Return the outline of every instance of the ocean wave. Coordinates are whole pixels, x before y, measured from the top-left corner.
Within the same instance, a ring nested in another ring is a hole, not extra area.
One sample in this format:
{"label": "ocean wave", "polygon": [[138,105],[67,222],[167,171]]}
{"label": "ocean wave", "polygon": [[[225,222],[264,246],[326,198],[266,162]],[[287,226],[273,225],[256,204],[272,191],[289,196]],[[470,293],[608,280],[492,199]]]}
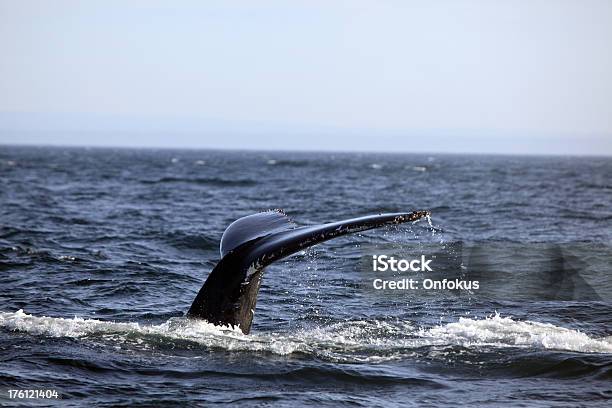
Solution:
{"label": "ocean wave", "polygon": [[154,180],[141,180],[141,183],[146,184],[180,183],[186,183],[206,185],[223,187],[236,186],[253,186],[258,184],[256,180],[248,179],[236,179],[208,178],[172,177],[164,177]]}
{"label": "ocean wave", "polygon": [[309,166],[313,164],[314,163],[308,160],[302,160],[280,159],[268,159],[266,162],[267,165],[275,166],[290,167],[305,167]]}
{"label": "ocean wave", "polygon": [[204,235],[200,233],[178,230],[167,232],[160,237],[166,240],[173,246],[179,249],[215,250],[217,250],[219,246],[218,238]]}
{"label": "ocean wave", "polygon": [[422,335],[442,344],[453,344],[465,347],[484,346],[509,347],[529,347],[539,349],[546,349],[590,353],[612,353],[612,337],[595,339],[580,331],[556,326],[551,324],[528,321],[517,321],[509,317],[504,317],[497,314],[485,319],[478,320],[466,318],[461,318],[456,322],[421,331]]}
{"label": "ocean wave", "polygon": [[552,350],[585,353],[612,353],[612,338],[593,338],[582,332],[549,324],[529,321],[517,321],[509,317],[493,316],[482,319],[461,318],[455,322],[427,328],[415,328],[407,321],[347,321],[334,324],[282,333],[267,332],[244,335],[236,328],[215,326],[205,321],[174,317],[161,324],[153,325],[130,322],[115,322],[75,317],[71,319],[33,316],[20,311],[14,312],[0,312],[0,327],[10,331],[16,331],[41,336],[109,340],[119,349],[123,347],[134,347],[146,349],[183,348],[188,349],[201,348],[226,351],[266,352],[279,355],[304,354],[335,362],[380,362],[400,359],[416,355],[418,350],[429,347],[460,347],[474,350],[510,347],[537,350]]}

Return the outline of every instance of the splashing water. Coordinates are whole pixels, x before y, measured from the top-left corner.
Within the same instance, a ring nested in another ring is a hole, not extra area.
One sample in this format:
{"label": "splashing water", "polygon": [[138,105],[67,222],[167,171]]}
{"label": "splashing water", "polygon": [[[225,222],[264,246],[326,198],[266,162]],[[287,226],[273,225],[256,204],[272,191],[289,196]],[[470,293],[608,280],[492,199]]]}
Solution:
{"label": "splashing water", "polygon": [[292,332],[242,334],[238,329],[216,326],[204,321],[184,318],[172,318],[158,325],[148,325],[135,322],[112,322],[76,317],[72,319],[32,316],[20,310],[16,312],[0,312],[0,327],[39,336],[79,338],[84,341],[98,339],[111,340],[125,346],[136,345],[146,348],[152,348],[178,340],[186,342],[184,347],[189,348],[194,346],[231,351],[265,351],[280,355],[303,353],[335,361],[354,362],[366,359],[387,360],[413,354],[416,349],[434,346],[458,346],[477,349],[484,347],[513,347],[562,350],[586,353],[612,353],[612,338],[595,339],[579,331],[537,322],[514,320],[510,317],[502,317],[498,314],[482,319],[459,318],[457,322],[426,328],[416,328],[408,321],[347,321],[325,326],[303,329]]}

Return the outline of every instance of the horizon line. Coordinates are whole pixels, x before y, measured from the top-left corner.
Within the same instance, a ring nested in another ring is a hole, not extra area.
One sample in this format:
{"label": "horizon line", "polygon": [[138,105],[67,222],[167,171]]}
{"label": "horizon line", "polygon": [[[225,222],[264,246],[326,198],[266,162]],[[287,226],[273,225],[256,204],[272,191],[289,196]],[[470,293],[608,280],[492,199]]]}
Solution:
{"label": "horizon line", "polygon": [[147,146],[111,145],[72,144],[34,143],[6,143],[0,140],[0,147],[37,148],[56,148],[106,150],[157,150],[180,151],[210,151],[234,153],[242,152],[257,153],[307,153],[330,154],[392,154],[400,155],[404,154],[409,155],[448,155],[459,156],[463,155],[486,156],[529,157],[574,158],[612,158],[612,154],[571,153],[541,153],[527,152],[519,153],[497,152],[458,152],[414,151],[400,150],[402,151],[356,149],[352,150],[326,149],[300,149],[268,148],[264,149],[258,148],[231,148],[183,146],[157,146],[151,145]]}

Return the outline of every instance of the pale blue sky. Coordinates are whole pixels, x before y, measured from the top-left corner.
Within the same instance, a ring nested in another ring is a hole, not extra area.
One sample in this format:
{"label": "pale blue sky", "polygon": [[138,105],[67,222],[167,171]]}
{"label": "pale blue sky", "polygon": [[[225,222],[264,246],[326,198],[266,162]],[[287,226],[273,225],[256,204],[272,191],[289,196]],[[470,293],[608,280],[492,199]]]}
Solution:
{"label": "pale blue sky", "polygon": [[612,0],[442,1],[46,1],[0,0],[0,143],[20,143],[190,147],[335,150],[612,154]]}

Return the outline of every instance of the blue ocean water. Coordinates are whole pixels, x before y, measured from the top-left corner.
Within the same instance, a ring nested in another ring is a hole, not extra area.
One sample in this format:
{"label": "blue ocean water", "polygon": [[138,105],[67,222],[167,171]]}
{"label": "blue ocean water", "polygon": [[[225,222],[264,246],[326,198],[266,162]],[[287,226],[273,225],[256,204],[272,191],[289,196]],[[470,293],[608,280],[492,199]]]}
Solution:
{"label": "blue ocean water", "polygon": [[[0,404],[54,404],[53,400],[8,400],[8,389],[57,389],[63,406],[193,406],[229,403],[241,405],[455,406],[459,404],[525,406],[606,406],[612,397],[612,318],[610,252],[612,237],[612,158],[268,152],[24,147],[0,146]],[[251,335],[183,317],[219,255],[219,240],[225,228],[237,218],[271,208],[281,208],[301,226],[377,213],[428,209],[432,220],[392,229],[370,231],[330,241],[268,267],[264,276]],[[493,296],[412,296],[409,292],[390,295],[364,289],[360,261],[371,245],[412,245],[419,243],[460,243],[486,251],[487,267],[484,273],[510,285]],[[585,289],[579,290],[575,275],[568,290],[577,296],[545,296],[514,299],[512,291],[521,289],[524,273],[542,273],[541,247],[553,248],[565,262],[552,262],[546,276],[566,274],[571,259]]]}

